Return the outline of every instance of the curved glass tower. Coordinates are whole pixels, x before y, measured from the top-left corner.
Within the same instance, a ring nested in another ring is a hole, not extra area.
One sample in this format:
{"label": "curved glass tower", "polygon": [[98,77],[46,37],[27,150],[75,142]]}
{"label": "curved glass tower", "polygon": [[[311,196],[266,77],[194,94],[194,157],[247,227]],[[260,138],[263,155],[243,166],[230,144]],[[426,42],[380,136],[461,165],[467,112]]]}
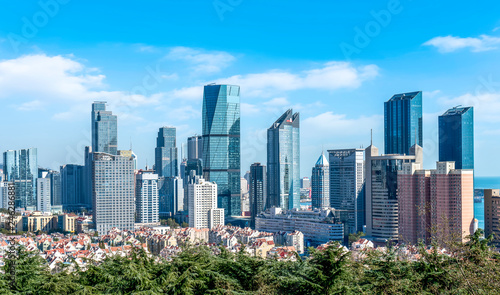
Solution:
{"label": "curved glass tower", "polygon": [[230,216],[241,216],[240,185],[240,87],[235,85],[223,85],[211,84],[204,87],[204,93],[202,119],[203,155],[203,176],[206,180],[217,183],[218,193],[218,208],[224,208],[225,215]]}

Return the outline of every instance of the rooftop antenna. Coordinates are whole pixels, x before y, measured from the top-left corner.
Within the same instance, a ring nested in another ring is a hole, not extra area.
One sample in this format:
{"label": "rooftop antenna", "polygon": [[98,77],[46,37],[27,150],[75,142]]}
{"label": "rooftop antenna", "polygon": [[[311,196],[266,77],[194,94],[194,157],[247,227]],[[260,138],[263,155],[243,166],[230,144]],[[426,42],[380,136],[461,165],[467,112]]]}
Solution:
{"label": "rooftop antenna", "polygon": [[133,149],[132,143],[132,139],[130,135],[130,151],[134,150]]}
{"label": "rooftop antenna", "polygon": [[373,129],[371,129],[371,143],[369,144],[373,145]]}

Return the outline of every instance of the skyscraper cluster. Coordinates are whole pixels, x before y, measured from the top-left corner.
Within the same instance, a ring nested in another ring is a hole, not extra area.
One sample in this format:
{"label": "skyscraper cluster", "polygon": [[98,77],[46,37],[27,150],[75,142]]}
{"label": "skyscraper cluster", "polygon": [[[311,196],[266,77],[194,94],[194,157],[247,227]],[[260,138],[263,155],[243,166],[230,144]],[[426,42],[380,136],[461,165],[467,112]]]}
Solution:
{"label": "skyscraper cluster", "polygon": [[[385,154],[379,154],[378,148],[372,144],[367,148],[331,149],[321,155],[312,170],[310,179],[300,177],[300,116],[291,109],[286,110],[267,130],[267,164],[253,163],[245,177],[241,177],[240,108],[240,87],[235,85],[209,84],[204,87],[201,134],[187,138],[187,150],[179,156],[176,127],[159,127],[156,139],[154,167],[138,170],[136,154],[131,150],[118,150],[118,119],[107,107],[106,102],[99,101],[92,103],[91,118],[92,144],[84,149],[84,165],[68,164],[60,166],[60,172],[39,168],[36,147],[3,153],[2,182],[13,182],[16,187],[16,207],[28,210],[52,211],[59,208],[65,211],[91,211],[95,229],[104,234],[112,228],[133,229],[135,224],[159,224],[160,219],[172,218],[198,228],[214,227],[232,218],[250,216],[250,226],[267,224],[266,217],[274,206],[273,212],[286,212],[277,219],[287,223],[287,213],[307,218],[307,213],[299,213],[302,199],[310,196],[301,194],[301,188],[311,191],[311,206],[316,217],[329,224],[325,229],[335,228],[335,237],[363,231],[375,242],[404,241],[415,243],[452,235],[463,238],[474,230],[473,213],[473,178],[474,158],[473,107],[453,107],[439,117],[439,161],[433,170],[423,170],[423,140],[422,91],[397,94],[384,103],[384,134]],[[490,198],[497,199],[495,191]]]}

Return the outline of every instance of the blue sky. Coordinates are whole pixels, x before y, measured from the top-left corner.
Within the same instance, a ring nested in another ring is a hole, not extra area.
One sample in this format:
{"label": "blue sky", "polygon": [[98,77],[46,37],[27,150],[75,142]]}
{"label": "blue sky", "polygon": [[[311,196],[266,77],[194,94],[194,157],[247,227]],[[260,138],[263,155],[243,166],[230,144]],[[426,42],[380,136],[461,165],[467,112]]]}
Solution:
{"label": "blue sky", "polygon": [[119,116],[119,149],[129,149],[131,140],[141,166],[153,164],[155,139],[159,126],[177,126],[179,146],[189,136],[201,132],[202,85],[213,82],[241,85],[242,171],[246,171],[252,162],[266,162],[266,129],[289,107],[301,113],[301,175],[308,176],[322,149],[364,147],[370,144],[370,129],[373,128],[374,144],[383,150],[383,103],[395,93],[424,90],[424,136],[425,168],[432,168],[437,158],[437,116],[450,107],[461,104],[475,106],[476,176],[499,175],[500,157],[496,157],[500,140],[500,2],[482,0],[481,5],[470,2],[442,1],[317,1],[245,0],[85,1],[63,0],[13,1],[0,0],[0,125],[0,150],[38,147],[40,166],[55,168],[64,163],[83,163],[83,147],[89,144],[91,101],[107,100],[111,110]]}

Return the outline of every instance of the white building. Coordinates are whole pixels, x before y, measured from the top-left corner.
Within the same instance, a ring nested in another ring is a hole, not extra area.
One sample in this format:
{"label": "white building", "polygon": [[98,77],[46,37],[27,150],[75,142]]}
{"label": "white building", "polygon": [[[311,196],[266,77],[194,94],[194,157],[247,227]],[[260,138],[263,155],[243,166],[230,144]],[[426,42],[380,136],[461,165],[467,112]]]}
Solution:
{"label": "white building", "polygon": [[158,181],[158,175],[153,173],[155,172],[151,170],[147,171],[139,170],[136,176],[136,189],[135,193],[136,201],[136,223],[147,224],[154,224],[159,222],[159,204]]}
{"label": "white building", "polygon": [[[37,192],[37,210],[43,212],[51,212],[51,183],[50,178],[41,178],[37,178],[37,184],[36,182]],[[45,171],[44,173],[44,177],[45,177],[47,173]]]}
{"label": "white building", "polygon": [[224,225],[224,209],[217,209],[217,184],[206,181],[202,178],[198,178],[194,183],[188,185],[189,221],[189,226],[200,229],[203,228],[211,228],[220,225]]}
{"label": "white building", "polygon": [[256,217],[256,230],[270,232],[278,232],[283,231],[290,232],[299,231],[303,233],[305,241],[309,243],[313,246],[318,245],[332,241],[342,241],[344,234],[344,226],[335,216],[333,211],[329,209],[316,209],[312,211],[295,209],[289,210],[284,210],[274,207]]}

